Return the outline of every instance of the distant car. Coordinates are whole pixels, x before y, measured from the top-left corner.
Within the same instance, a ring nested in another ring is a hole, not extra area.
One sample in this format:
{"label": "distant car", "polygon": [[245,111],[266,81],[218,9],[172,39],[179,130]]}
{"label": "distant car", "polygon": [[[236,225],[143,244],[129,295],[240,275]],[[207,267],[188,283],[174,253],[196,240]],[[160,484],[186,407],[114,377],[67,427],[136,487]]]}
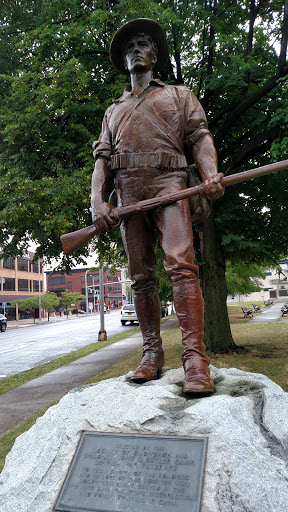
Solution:
{"label": "distant car", "polygon": [[78,314],[85,314],[85,311],[83,310],[78,310]]}
{"label": "distant car", "polygon": [[168,316],[168,307],[165,301],[162,301],[161,304],[161,317],[163,317]]}
{"label": "distant car", "polygon": [[7,327],[7,318],[2,314],[0,314],[0,328],[1,332],[5,332]]}
{"label": "distant car", "polygon": [[121,308],[121,324],[124,325],[125,325],[128,320],[132,325],[134,322],[138,322],[137,314],[136,313],[134,304],[127,304]]}

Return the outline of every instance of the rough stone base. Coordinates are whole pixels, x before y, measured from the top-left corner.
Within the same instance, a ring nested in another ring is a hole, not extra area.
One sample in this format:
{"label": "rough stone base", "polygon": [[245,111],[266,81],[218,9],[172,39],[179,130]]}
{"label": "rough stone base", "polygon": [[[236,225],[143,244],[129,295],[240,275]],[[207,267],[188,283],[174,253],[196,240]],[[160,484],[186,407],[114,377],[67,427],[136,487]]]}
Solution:
{"label": "rough stone base", "polygon": [[277,385],[263,375],[243,372],[236,369],[218,369],[211,367],[211,374],[217,387],[214,396],[194,400],[182,394],[183,369],[166,369],[160,380],[140,385],[129,383],[128,375],[72,390],[57,405],[50,408],[29,431],[18,437],[13,448],[7,457],[5,467],[0,477],[0,512],[51,512],[69,467],[82,431],[94,431],[170,435],[209,436],[201,512],[287,512],[288,508],[288,395]]}

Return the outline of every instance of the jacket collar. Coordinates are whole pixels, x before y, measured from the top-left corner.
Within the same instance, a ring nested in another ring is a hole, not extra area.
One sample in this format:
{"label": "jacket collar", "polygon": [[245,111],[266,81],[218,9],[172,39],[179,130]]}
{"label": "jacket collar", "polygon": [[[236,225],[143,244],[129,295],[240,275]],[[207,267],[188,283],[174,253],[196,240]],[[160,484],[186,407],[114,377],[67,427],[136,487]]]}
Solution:
{"label": "jacket collar", "polygon": [[[153,78],[149,83],[145,85],[138,96],[138,97],[142,95],[148,88],[150,89],[156,87],[165,87],[165,83],[158,79]],[[131,86],[127,86],[124,90],[123,94],[118,98],[117,99],[113,99],[113,103],[119,103],[124,101],[130,96],[134,94],[131,90]]]}

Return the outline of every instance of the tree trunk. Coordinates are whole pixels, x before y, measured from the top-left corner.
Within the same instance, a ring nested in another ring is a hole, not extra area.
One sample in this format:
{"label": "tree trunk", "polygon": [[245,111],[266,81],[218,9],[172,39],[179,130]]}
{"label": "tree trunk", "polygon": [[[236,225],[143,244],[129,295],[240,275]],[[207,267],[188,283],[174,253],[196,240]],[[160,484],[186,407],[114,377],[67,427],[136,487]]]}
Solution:
{"label": "tree trunk", "polygon": [[213,212],[212,212],[206,222],[198,228],[198,232],[200,243],[200,277],[205,306],[205,321],[204,325],[205,333],[205,344],[208,350],[215,353],[225,353],[233,351],[237,349],[232,336],[228,315],[227,306],[227,293],[225,277],[225,257],[217,235]]}

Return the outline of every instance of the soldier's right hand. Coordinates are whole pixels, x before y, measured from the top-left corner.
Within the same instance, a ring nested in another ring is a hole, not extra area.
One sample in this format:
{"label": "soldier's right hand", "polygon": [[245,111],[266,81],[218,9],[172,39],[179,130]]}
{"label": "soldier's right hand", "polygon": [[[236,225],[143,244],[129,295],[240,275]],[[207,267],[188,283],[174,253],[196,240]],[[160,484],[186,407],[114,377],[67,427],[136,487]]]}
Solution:
{"label": "soldier's right hand", "polygon": [[97,206],[93,209],[92,213],[92,217],[93,223],[98,232],[103,233],[110,231],[114,227],[118,224],[119,219],[117,219],[116,212],[116,208],[109,203],[105,202],[97,203]]}

